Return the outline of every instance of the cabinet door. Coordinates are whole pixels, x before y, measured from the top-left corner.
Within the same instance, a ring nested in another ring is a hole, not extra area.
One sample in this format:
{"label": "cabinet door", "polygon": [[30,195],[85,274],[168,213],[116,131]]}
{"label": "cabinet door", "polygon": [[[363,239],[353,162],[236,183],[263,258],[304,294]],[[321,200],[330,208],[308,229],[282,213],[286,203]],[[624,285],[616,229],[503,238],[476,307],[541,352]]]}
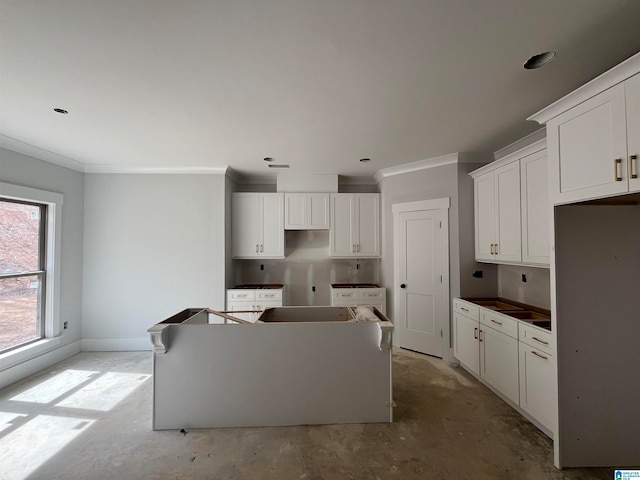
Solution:
{"label": "cabinet door", "polygon": [[493,249],[493,245],[495,241],[495,227],[496,223],[495,216],[495,185],[493,172],[489,172],[474,179],[475,231],[475,255],[477,260],[494,261]]}
{"label": "cabinet door", "polygon": [[635,76],[625,82],[627,123],[628,161],[629,191],[636,192],[640,191],[640,74],[636,74]]}
{"label": "cabinet door", "polygon": [[582,103],[549,121],[547,125],[548,153],[550,169],[550,196],[553,204],[567,203],[623,193],[628,191],[626,146],[625,84],[619,84]]}
{"label": "cabinet door", "polygon": [[518,340],[491,328],[485,326],[481,326],[480,343],[480,375],[483,379],[506,397],[516,404],[519,404],[519,379],[518,356]]}
{"label": "cabinet door", "polygon": [[240,258],[255,258],[260,255],[259,250],[260,239],[259,238],[259,228],[260,196],[256,194],[234,193],[232,199],[232,235],[233,257]]}
{"label": "cabinet door", "polygon": [[522,258],[521,245],[520,171],[519,162],[516,161],[499,168],[494,172],[496,188],[496,209],[495,260],[511,262],[520,262]]}
{"label": "cabinet door", "polygon": [[284,216],[283,193],[272,193],[270,194],[261,194],[260,224],[261,228],[260,256],[264,257],[279,258],[284,258]]}
{"label": "cabinet door", "polygon": [[298,230],[305,229],[307,225],[307,195],[303,193],[288,193],[284,195],[285,205],[285,229],[290,230]]}
{"label": "cabinet door", "polygon": [[330,217],[329,194],[323,193],[312,193],[306,194],[307,200],[307,223],[306,228],[312,230],[329,229],[330,223]]}
{"label": "cabinet door", "polygon": [[[254,302],[229,302],[227,306],[227,310],[231,312],[231,315],[240,319],[252,322],[255,322],[258,314],[252,312],[257,309]],[[240,311],[249,311],[245,313],[234,313]]]}
{"label": "cabinet door", "polygon": [[550,249],[549,217],[550,209],[548,193],[548,183],[546,149],[523,158],[520,162],[521,186],[522,232],[522,262],[549,265]]}
{"label": "cabinet door", "polygon": [[360,257],[375,256],[380,256],[380,199],[378,194],[363,194],[355,196],[357,216],[357,221],[355,227],[357,228],[356,243],[356,255]]}
{"label": "cabinet door", "polygon": [[353,226],[355,222],[355,197],[351,194],[331,194],[331,211],[330,248],[330,256],[335,257],[351,257],[356,255],[355,250],[356,240],[353,234]]}
{"label": "cabinet door", "polygon": [[479,344],[478,340],[479,332],[479,322],[471,319],[459,314],[454,313],[453,319],[454,351],[454,355],[463,365],[474,373],[479,375]]}
{"label": "cabinet door", "polygon": [[556,408],[555,394],[553,357],[549,354],[536,349],[520,342],[520,407],[546,428],[553,431]]}

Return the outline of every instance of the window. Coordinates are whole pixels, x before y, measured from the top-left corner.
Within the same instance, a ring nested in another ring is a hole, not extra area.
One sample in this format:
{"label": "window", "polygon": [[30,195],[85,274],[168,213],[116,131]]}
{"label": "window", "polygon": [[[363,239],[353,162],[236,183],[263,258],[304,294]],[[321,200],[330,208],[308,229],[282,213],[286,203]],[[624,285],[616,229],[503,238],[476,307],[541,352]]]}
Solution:
{"label": "window", "polygon": [[1,370],[11,367],[50,350],[60,344],[62,331],[60,319],[60,273],[62,210],[63,196],[57,193],[0,182],[0,358]]}
{"label": "window", "polygon": [[0,351],[10,349],[44,337],[44,326],[45,252],[46,228],[46,205],[16,201],[0,198]]}

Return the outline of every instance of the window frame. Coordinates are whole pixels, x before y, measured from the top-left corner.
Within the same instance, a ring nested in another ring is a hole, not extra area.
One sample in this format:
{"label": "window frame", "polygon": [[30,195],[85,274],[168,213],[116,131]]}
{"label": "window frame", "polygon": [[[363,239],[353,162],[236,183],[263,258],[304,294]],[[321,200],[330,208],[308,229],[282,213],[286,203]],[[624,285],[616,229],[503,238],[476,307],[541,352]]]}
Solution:
{"label": "window frame", "polygon": [[59,193],[23,186],[0,182],[0,197],[8,200],[45,206],[46,218],[41,220],[44,225],[44,245],[41,245],[41,252],[44,270],[43,282],[44,294],[42,298],[44,314],[42,339],[29,342],[0,352],[0,359],[7,360],[6,365],[9,367],[38,355],[50,347],[58,344],[63,330],[60,318],[60,268],[63,195]]}
{"label": "window frame", "polygon": [[0,280],[16,278],[33,277],[37,277],[40,284],[39,288],[40,292],[39,310],[37,314],[36,337],[0,350],[0,352],[4,353],[40,340],[45,337],[46,303],[43,299],[46,298],[47,284],[46,278],[47,268],[46,248],[47,240],[47,222],[48,204],[31,201],[18,200],[0,195],[0,202],[37,207],[39,214],[38,221],[39,225],[38,242],[38,259],[37,268],[32,270],[26,270],[4,274],[0,273]]}

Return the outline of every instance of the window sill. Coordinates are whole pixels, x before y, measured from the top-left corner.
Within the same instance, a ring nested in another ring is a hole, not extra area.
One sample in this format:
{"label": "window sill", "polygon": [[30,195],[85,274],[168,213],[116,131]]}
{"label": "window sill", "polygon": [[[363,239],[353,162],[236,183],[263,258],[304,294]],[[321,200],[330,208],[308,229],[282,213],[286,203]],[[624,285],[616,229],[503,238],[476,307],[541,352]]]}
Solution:
{"label": "window sill", "polygon": [[46,353],[61,344],[61,336],[52,338],[46,338],[13,350],[0,354],[0,371],[5,370],[19,364]]}

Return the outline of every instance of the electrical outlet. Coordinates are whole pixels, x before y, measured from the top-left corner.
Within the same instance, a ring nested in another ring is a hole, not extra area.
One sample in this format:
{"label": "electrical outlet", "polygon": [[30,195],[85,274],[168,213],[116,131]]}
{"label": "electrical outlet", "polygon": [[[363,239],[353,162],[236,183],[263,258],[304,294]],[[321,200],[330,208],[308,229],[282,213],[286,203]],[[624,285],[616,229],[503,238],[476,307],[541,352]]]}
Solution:
{"label": "electrical outlet", "polygon": [[260,264],[260,269],[261,271],[264,270],[264,264]]}
{"label": "electrical outlet", "polygon": [[64,322],[63,323],[63,329],[68,329],[68,322],[66,321]]}
{"label": "electrical outlet", "polygon": [[524,284],[525,282],[526,284],[527,280],[526,274],[522,274],[521,276],[521,280]]}
{"label": "electrical outlet", "polygon": [[314,286],[311,287],[312,292],[316,293],[314,292],[316,292],[316,287]]}

